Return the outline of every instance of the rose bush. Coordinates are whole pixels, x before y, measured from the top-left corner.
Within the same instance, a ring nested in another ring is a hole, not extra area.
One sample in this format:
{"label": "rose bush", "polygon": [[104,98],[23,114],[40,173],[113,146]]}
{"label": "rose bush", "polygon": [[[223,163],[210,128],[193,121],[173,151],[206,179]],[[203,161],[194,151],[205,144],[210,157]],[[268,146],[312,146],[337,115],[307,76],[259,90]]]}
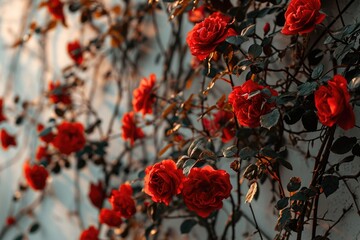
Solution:
{"label": "rose bush", "polygon": [[[354,238],[341,224],[350,224],[356,229],[356,213],[360,211],[356,181],[360,175],[356,161],[360,154],[360,141],[354,128],[359,128],[357,116],[360,99],[359,42],[360,24],[349,21],[347,14],[357,1],[326,1],[314,0],[273,0],[243,1],[225,0],[121,1],[55,0],[29,1],[8,1],[0,6],[16,4],[13,9],[26,8],[19,23],[14,10],[11,21],[0,21],[13,35],[4,37],[4,59],[9,60],[8,69],[0,69],[4,91],[0,99],[0,137],[3,153],[0,164],[0,179],[10,182],[0,186],[12,190],[0,213],[0,239],[64,238],[85,240],[206,238],[210,240],[246,238],[284,240],[291,238],[301,239]],[[47,215],[44,223],[42,204],[58,207],[58,201],[69,210]],[[68,230],[56,235],[47,230],[57,226],[57,219],[68,219]],[[23,177],[18,180],[16,170],[21,163]],[[339,207],[329,204],[330,197],[343,204]],[[199,228],[203,228],[207,235],[199,235]],[[36,14],[40,7],[46,8],[40,15]],[[324,4],[334,4],[334,11]]]}

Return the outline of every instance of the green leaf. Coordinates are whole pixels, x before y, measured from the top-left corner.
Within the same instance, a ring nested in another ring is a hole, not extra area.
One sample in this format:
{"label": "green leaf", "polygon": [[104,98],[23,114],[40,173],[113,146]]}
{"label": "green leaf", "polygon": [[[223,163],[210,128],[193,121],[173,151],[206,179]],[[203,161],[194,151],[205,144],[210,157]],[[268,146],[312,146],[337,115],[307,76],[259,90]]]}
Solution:
{"label": "green leaf", "polygon": [[261,55],[262,51],[262,47],[260,45],[256,44],[253,44],[249,47],[248,52],[252,59],[259,57]]}
{"label": "green leaf", "polygon": [[280,164],[287,168],[287,169],[292,170],[293,170],[293,168],[291,164],[287,161],[281,158],[279,158],[279,160]]}
{"label": "green leaf", "polygon": [[283,208],[287,207],[289,200],[289,198],[287,197],[285,197],[281,199],[276,203],[276,207],[278,210],[285,209]]}
{"label": "green leaf", "polygon": [[345,157],[342,161],[341,159],[341,163],[352,162],[354,160],[355,156],[353,155],[352,155]]}
{"label": "green leaf", "polygon": [[187,176],[190,172],[191,168],[196,164],[196,160],[192,159],[188,159],[184,164],[183,167],[183,171],[184,175],[186,175]]}
{"label": "green leaf", "polygon": [[346,45],[342,44],[341,44],[334,50],[333,54],[334,58],[338,60],[344,53]]}
{"label": "green leaf", "polygon": [[142,170],[138,173],[138,178],[141,179],[143,179],[145,176],[145,172],[146,171]]}
{"label": "green leaf", "polygon": [[293,200],[302,201],[306,201],[307,199],[306,195],[302,192],[300,191],[298,192],[297,192],[289,198],[291,199],[289,200],[295,201]]}
{"label": "green leaf", "polygon": [[285,208],[280,211],[280,216],[278,220],[278,225],[281,227],[279,228],[283,228],[287,222],[291,219],[291,211],[289,207],[287,208]]}
{"label": "green leaf", "polygon": [[206,141],[205,140],[204,138],[198,138],[193,141],[188,149],[188,156],[196,158],[199,156],[194,156],[200,154],[198,150],[197,152],[198,149],[202,150],[201,149],[204,145]]}
{"label": "green leaf", "polygon": [[296,94],[289,92],[291,93],[286,93],[281,95],[277,97],[276,96],[276,101],[277,105],[283,105],[287,103],[295,100],[296,98]]}
{"label": "green leaf", "polygon": [[353,78],[349,84],[348,83],[349,90],[353,91],[360,88],[360,77],[357,77]]}
{"label": "green leaf", "polygon": [[250,36],[254,34],[255,32],[255,26],[257,25],[253,24],[245,28],[241,31],[241,36]]}
{"label": "green leaf", "polygon": [[42,137],[47,135],[51,133],[52,131],[52,127],[49,127],[44,129],[39,133],[39,137]]}
{"label": "green leaf", "polygon": [[193,227],[197,224],[197,221],[193,219],[187,219],[183,222],[182,223],[180,227],[181,234],[186,234],[190,232]]}
{"label": "green leaf", "polygon": [[199,156],[199,159],[208,159],[217,160],[217,155],[213,152],[209,150],[205,149],[203,149]]}
{"label": "green leaf", "polygon": [[280,113],[278,109],[274,109],[274,110],[267,114],[261,116],[260,119],[260,123],[262,127],[269,129],[274,126],[278,123],[280,117]]}
{"label": "green leaf", "polygon": [[302,123],[305,129],[309,131],[315,131],[317,128],[318,122],[318,118],[316,112],[312,110],[307,110],[302,116]]}
{"label": "green leaf", "polygon": [[246,36],[242,36],[238,35],[239,36],[232,36],[228,37],[225,41],[229,43],[238,47],[243,43],[249,40]]}
{"label": "green leaf", "polygon": [[241,149],[239,153],[239,157],[242,159],[246,160],[250,160],[251,158],[252,157],[256,155],[256,151],[255,151],[249,147],[244,147],[246,148]]}
{"label": "green leaf", "polygon": [[260,152],[263,155],[273,158],[275,158],[279,156],[279,154],[269,147],[265,147],[261,149]]}
{"label": "green leaf", "polygon": [[300,85],[299,87],[298,85],[298,95],[301,96],[306,96],[312,94],[317,88],[318,87],[318,83],[316,82],[305,82],[305,83]]}
{"label": "green leaf", "polygon": [[360,156],[360,145],[359,144],[355,144],[352,149],[352,154],[354,154],[356,156]]}
{"label": "green leaf", "polygon": [[257,176],[258,170],[258,166],[257,166],[254,164],[250,164],[245,170],[243,174],[244,178],[248,179],[249,180],[253,179]]}
{"label": "green leaf", "polygon": [[226,148],[222,151],[225,158],[230,158],[236,156],[236,155],[238,152],[238,147],[237,149],[236,145],[232,145],[232,146]]}
{"label": "green leaf", "polygon": [[301,179],[297,177],[293,177],[289,180],[291,181],[287,184],[287,190],[290,192],[294,192],[300,189],[301,185]]}
{"label": "green leaf", "polygon": [[37,223],[32,224],[29,230],[30,233],[36,233],[34,232],[38,231],[39,227],[40,229],[40,224],[36,222]]}
{"label": "green leaf", "polygon": [[324,176],[321,183],[322,188],[326,197],[330,196],[333,193],[338,189],[339,185],[339,178],[337,176],[331,175],[326,175],[328,176]]}
{"label": "green leaf", "polygon": [[355,137],[348,137],[345,136],[338,138],[333,144],[331,147],[331,151],[334,153],[339,154],[344,154],[350,151],[356,143],[357,142],[357,138]]}
{"label": "green leaf", "polygon": [[313,79],[318,79],[320,77],[324,70],[324,65],[322,64],[318,64],[320,65],[316,66],[312,72],[311,77]]}
{"label": "green leaf", "polygon": [[23,234],[19,234],[21,235],[17,235],[13,240],[21,240],[25,239]]}
{"label": "green leaf", "polygon": [[299,121],[302,117],[302,116],[305,112],[304,108],[301,106],[296,106],[291,108],[285,113],[284,117],[284,121],[288,124],[290,125],[294,124]]}

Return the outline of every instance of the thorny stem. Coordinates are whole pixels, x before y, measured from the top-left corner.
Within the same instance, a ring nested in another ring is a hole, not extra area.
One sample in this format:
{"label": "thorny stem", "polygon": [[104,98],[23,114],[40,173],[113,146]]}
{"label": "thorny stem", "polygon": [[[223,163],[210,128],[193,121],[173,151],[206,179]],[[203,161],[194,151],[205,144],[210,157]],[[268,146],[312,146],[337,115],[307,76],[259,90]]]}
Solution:
{"label": "thorny stem", "polygon": [[251,203],[249,203],[249,205],[252,215],[256,228],[259,234],[261,240],[263,240],[262,234],[257,222],[253,209]]}
{"label": "thorny stem", "polygon": [[[330,151],[334,137],[336,126],[327,129],[326,135],[324,141],[323,141],[315,161],[313,177],[310,186],[314,188],[317,183],[321,183],[321,177],[323,173],[328,162]],[[307,210],[309,205],[309,201],[306,201],[303,206],[297,224],[297,232],[298,230],[297,236],[297,240],[301,240],[302,238],[303,225],[305,216]],[[314,216],[313,221],[315,221],[315,223],[313,223],[313,228],[312,233],[316,232],[317,220],[317,216]],[[317,205],[316,200],[315,201],[315,205]],[[317,210],[314,212],[317,213]]]}

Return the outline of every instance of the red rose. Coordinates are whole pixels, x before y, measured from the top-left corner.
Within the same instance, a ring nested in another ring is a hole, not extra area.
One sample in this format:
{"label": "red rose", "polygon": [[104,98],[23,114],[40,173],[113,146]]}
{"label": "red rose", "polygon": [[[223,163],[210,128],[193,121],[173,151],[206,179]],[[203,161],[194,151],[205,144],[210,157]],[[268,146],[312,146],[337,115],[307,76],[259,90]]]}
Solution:
{"label": "red rose", "polygon": [[70,42],[68,43],[67,47],[67,51],[72,60],[78,65],[81,65],[83,61],[83,55],[82,48],[78,40],[74,40],[76,41]]}
{"label": "red rose", "polygon": [[260,126],[260,117],[265,114],[269,113],[276,103],[270,103],[266,101],[271,97],[264,93],[259,91],[268,88],[272,96],[278,96],[277,92],[270,88],[262,86],[258,84],[251,80],[248,80],[241,86],[234,87],[232,91],[229,96],[229,102],[232,106],[236,117],[238,121],[241,125],[253,128]]}
{"label": "red rose", "polygon": [[220,13],[214,13],[203,21],[195,25],[193,29],[188,33],[186,40],[189,47],[192,55],[196,56],[199,60],[203,60],[210,55],[209,54],[213,52],[220,43],[224,42],[227,37],[237,35],[236,31],[228,26],[231,21],[231,18]]}
{"label": "red rose", "polygon": [[203,21],[205,17],[205,6],[203,5],[199,7],[189,11],[188,13],[188,17],[189,21],[193,23],[197,23]]}
{"label": "red rose", "polygon": [[163,160],[162,162],[154,164],[153,166],[148,166],[145,171],[146,174],[144,180],[144,192],[150,196],[154,202],[163,202],[168,206],[174,195],[180,194],[183,186],[184,175],[182,170],[177,168],[176,163],[172,160]]}
{"label": "red rose", "polygon": [[268,22],[264,25],[263,29],[264,33],[265,36],[270,30],[270,24]]}
{"label": "red rose", "polygon": [[169,205],[171,200],[174,195],[180,194],[183,186],[182,181],[183,183],[184,175],[182,169],[177,169],[175,162],[172,160],[163,160],[162,162],[154,164],[153,166],[150,166],[145,169],[144,188],[144,192],[150,196],[154,202],[161,202]]}
{"label": "red rose", "polygon": [[23,167],[24,175],[28,185],[35,190],[42,190],[44,189],[46,185],[46,181],[49,175],[48,172],[43,166],[39,165],[30,165],[29,161],[26,161]]}
{"label": "red rose", "polygon": [[55,104],[58,103],[62,103],[66,105],[70,105],[72,102],[69,92],[69,88],[67,86],[61,85],[59,81],[55,81],[57,82],[50,82],[49,85],[49,98],[51,102]]}
{"label": "red rose", "polygon": [[315,29],[315,25],[321,23],[325,19],[326,15],[319,12],[321,5],[321,0],[291,0],[286,12],[285,13],[285,24],[281,32],[286,35],[303,34],[310,33]]}
{"label": "red rose", "polygon": [[135,140],[140,139],[145,137],[145,136],[141,128],[136,127],[136,121],[134,112],[127,112],[129,113],[125,113],[122,120],[122,138],[125,140],[130,140],[131,146],[133,146]]}
{"label": "red rose", "polygon": [[[55,137],[55,136],[50,130],[50,132],[41,136],[39,136],[40,140],[41,140],[46,143],[51,143]],[[42,124],[38,124],[37,129],[37,130],[39,134],[43,131],[45,127]]]}
{"label": "red rose", "polygon": [[105,195],[101,180],[100,182],[99,180],[97,184],[92,183],[90,184],[90,188],[88,196],[92,204],[99,209],[102,207],[104,199],[106,198],[106,195]]}
{"label": "red rose", "polygon": [[48,0],[47,5],[48,10],[54,18],[59,20],[64,21],[65,19],[64,13],[63,10],[63,3],[59,0]]}
{"label": "red rose", "polygon": [[4,99],[0,98],[0,123],[7,120],[6,116],[4,115],[3,110],[4,106],[3,105],[3,100]]}
{"label": "red rose", "polygon": [[206,130],[210,132],[210,135],[215,135],[216,132],[221,129],[222,131],[222,137],[221,135],[222,142],[226,143],[227,142],[231,140],[235,135],[236,130],[235,129],[235,124],[233,121],[233,113],[222,110],[219,110],[218,112],[214,114],[214,119],[212,120],[208,120],[210,119],[203,118],[203,123]]}
{"label": "red rose", "polygon": [[1,144],[3,149],[6,150],[11,146],[17,146],[16,140],[15,136],[8,134],[8,132],[4,129],[2,129],[0,133]]}
{"label": "red rose", "polygon": [[99,222],[107,225],[111,227],[118,227],[120,226],[122,222],[120,212],[118,212],[108,209],[101,209],[99,216]]}
{"label": "red rose", "polygon": [[335,75],[334,78],[328,81],[326,86],[320,86],[318,90],[315,91],[315,104],[320,122],[324,125],[330,127],[337,124],[345,130],[351,129],[355,124],[355,118],[353,110],[349,102],[350,100],[350,96],[347,87],[347,81],[343,76],[339,75]]}
{"label": "red rose", "polygon": [[112,206],[114,211],[116,211],[120,212],[121,216],[125,218],[129,218],[135,214],[136,212],[135,202],[132,196],[133,191],[130,185],[128,184],[124,184],[120,186],[119,190],[113,190],[110,199],[109,197],[109,202],[110,202]]}
{"label": "red rose", "polygon": [[48,147],[46,146],[38,146],[36,154],[36,160],[41,161],[45,161],[49,162],[51,160],[51,156],[48,152]]}
{"label": "red rose", "polygon": [[153,96],[152,92],[155,84],[156,78],[155,74],[151,74],[149,78],[150,79],[143,78],[140,83],[139,87],[134,90],[133,93],[133,97],[132,104],[135,112],[142,112],[143,116],[144,115],[148,113],[151,114],[153,105],[155,102],[155,96]]}
{"label": "red rose", "polygon": [[52,143],[56,149],[57,148],[61,153],[68,155],[72,153],[72,152],[76,152],[82,149],[84,146],[86,142],[83,125],[81,123],[75,122],[62,122],[61,124],[57,126],[58,133],[57,134],[54,139]]}
{"label": "red rose", "polygon": [[8,216],[6,219],[6,225],[9,226],[14,225],[16,222],[16,218],[12,216]]}
{"label": "red rose", "polygon": [[94,226],[90,226],[90,227],[82,232],[80,236],[79,240],[99,240],[98,236],[99,232]]}
{"label": "red rose", "polygon": [[222,170],[215,170],[210,166],[206,166],[202,168],[196,167],[192,168],[187,178],[185,178],[183,191],[182,194],[185,203],[188,209],[195,212],[200,216],[204,218],[208,217],[213,211],[221,209],[223,205],[222,201],[230,196],[231,191],[232,187],[230,181],[230,176],[226,171]]}

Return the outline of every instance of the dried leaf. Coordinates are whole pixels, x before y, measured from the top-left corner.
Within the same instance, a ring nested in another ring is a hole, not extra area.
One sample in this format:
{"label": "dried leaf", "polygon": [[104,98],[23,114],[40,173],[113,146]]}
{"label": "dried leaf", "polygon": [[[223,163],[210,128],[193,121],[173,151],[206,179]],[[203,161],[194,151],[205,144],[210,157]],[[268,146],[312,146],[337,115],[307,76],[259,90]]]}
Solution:
{"label": "dried leaf", "polygon": [[175,124],[173,128],[167,131],[166,134],[167,136],[170,135],[178,130],[181,126],[181,124]]}
{"label": "dried leaf", "polygon": [[181,105],[181,109],[182,107],[185,111],[189,111],[191,109],[192,105],[192,101],[194,94],[191,94],[187,100]]}
{"label": "dried leaf", "polygon": [[172,111],[175,107],[176,109],[176,103],[174,102],[168,106],[163,112],[162,114],[162,118],[166,118]]}
{"label": "dried leaf", "polygon": [[246,195],[245,202],[246,203],[251,203],[251,202],[253,199],[257,191],[257,182],[253,182],[250,187]]}

